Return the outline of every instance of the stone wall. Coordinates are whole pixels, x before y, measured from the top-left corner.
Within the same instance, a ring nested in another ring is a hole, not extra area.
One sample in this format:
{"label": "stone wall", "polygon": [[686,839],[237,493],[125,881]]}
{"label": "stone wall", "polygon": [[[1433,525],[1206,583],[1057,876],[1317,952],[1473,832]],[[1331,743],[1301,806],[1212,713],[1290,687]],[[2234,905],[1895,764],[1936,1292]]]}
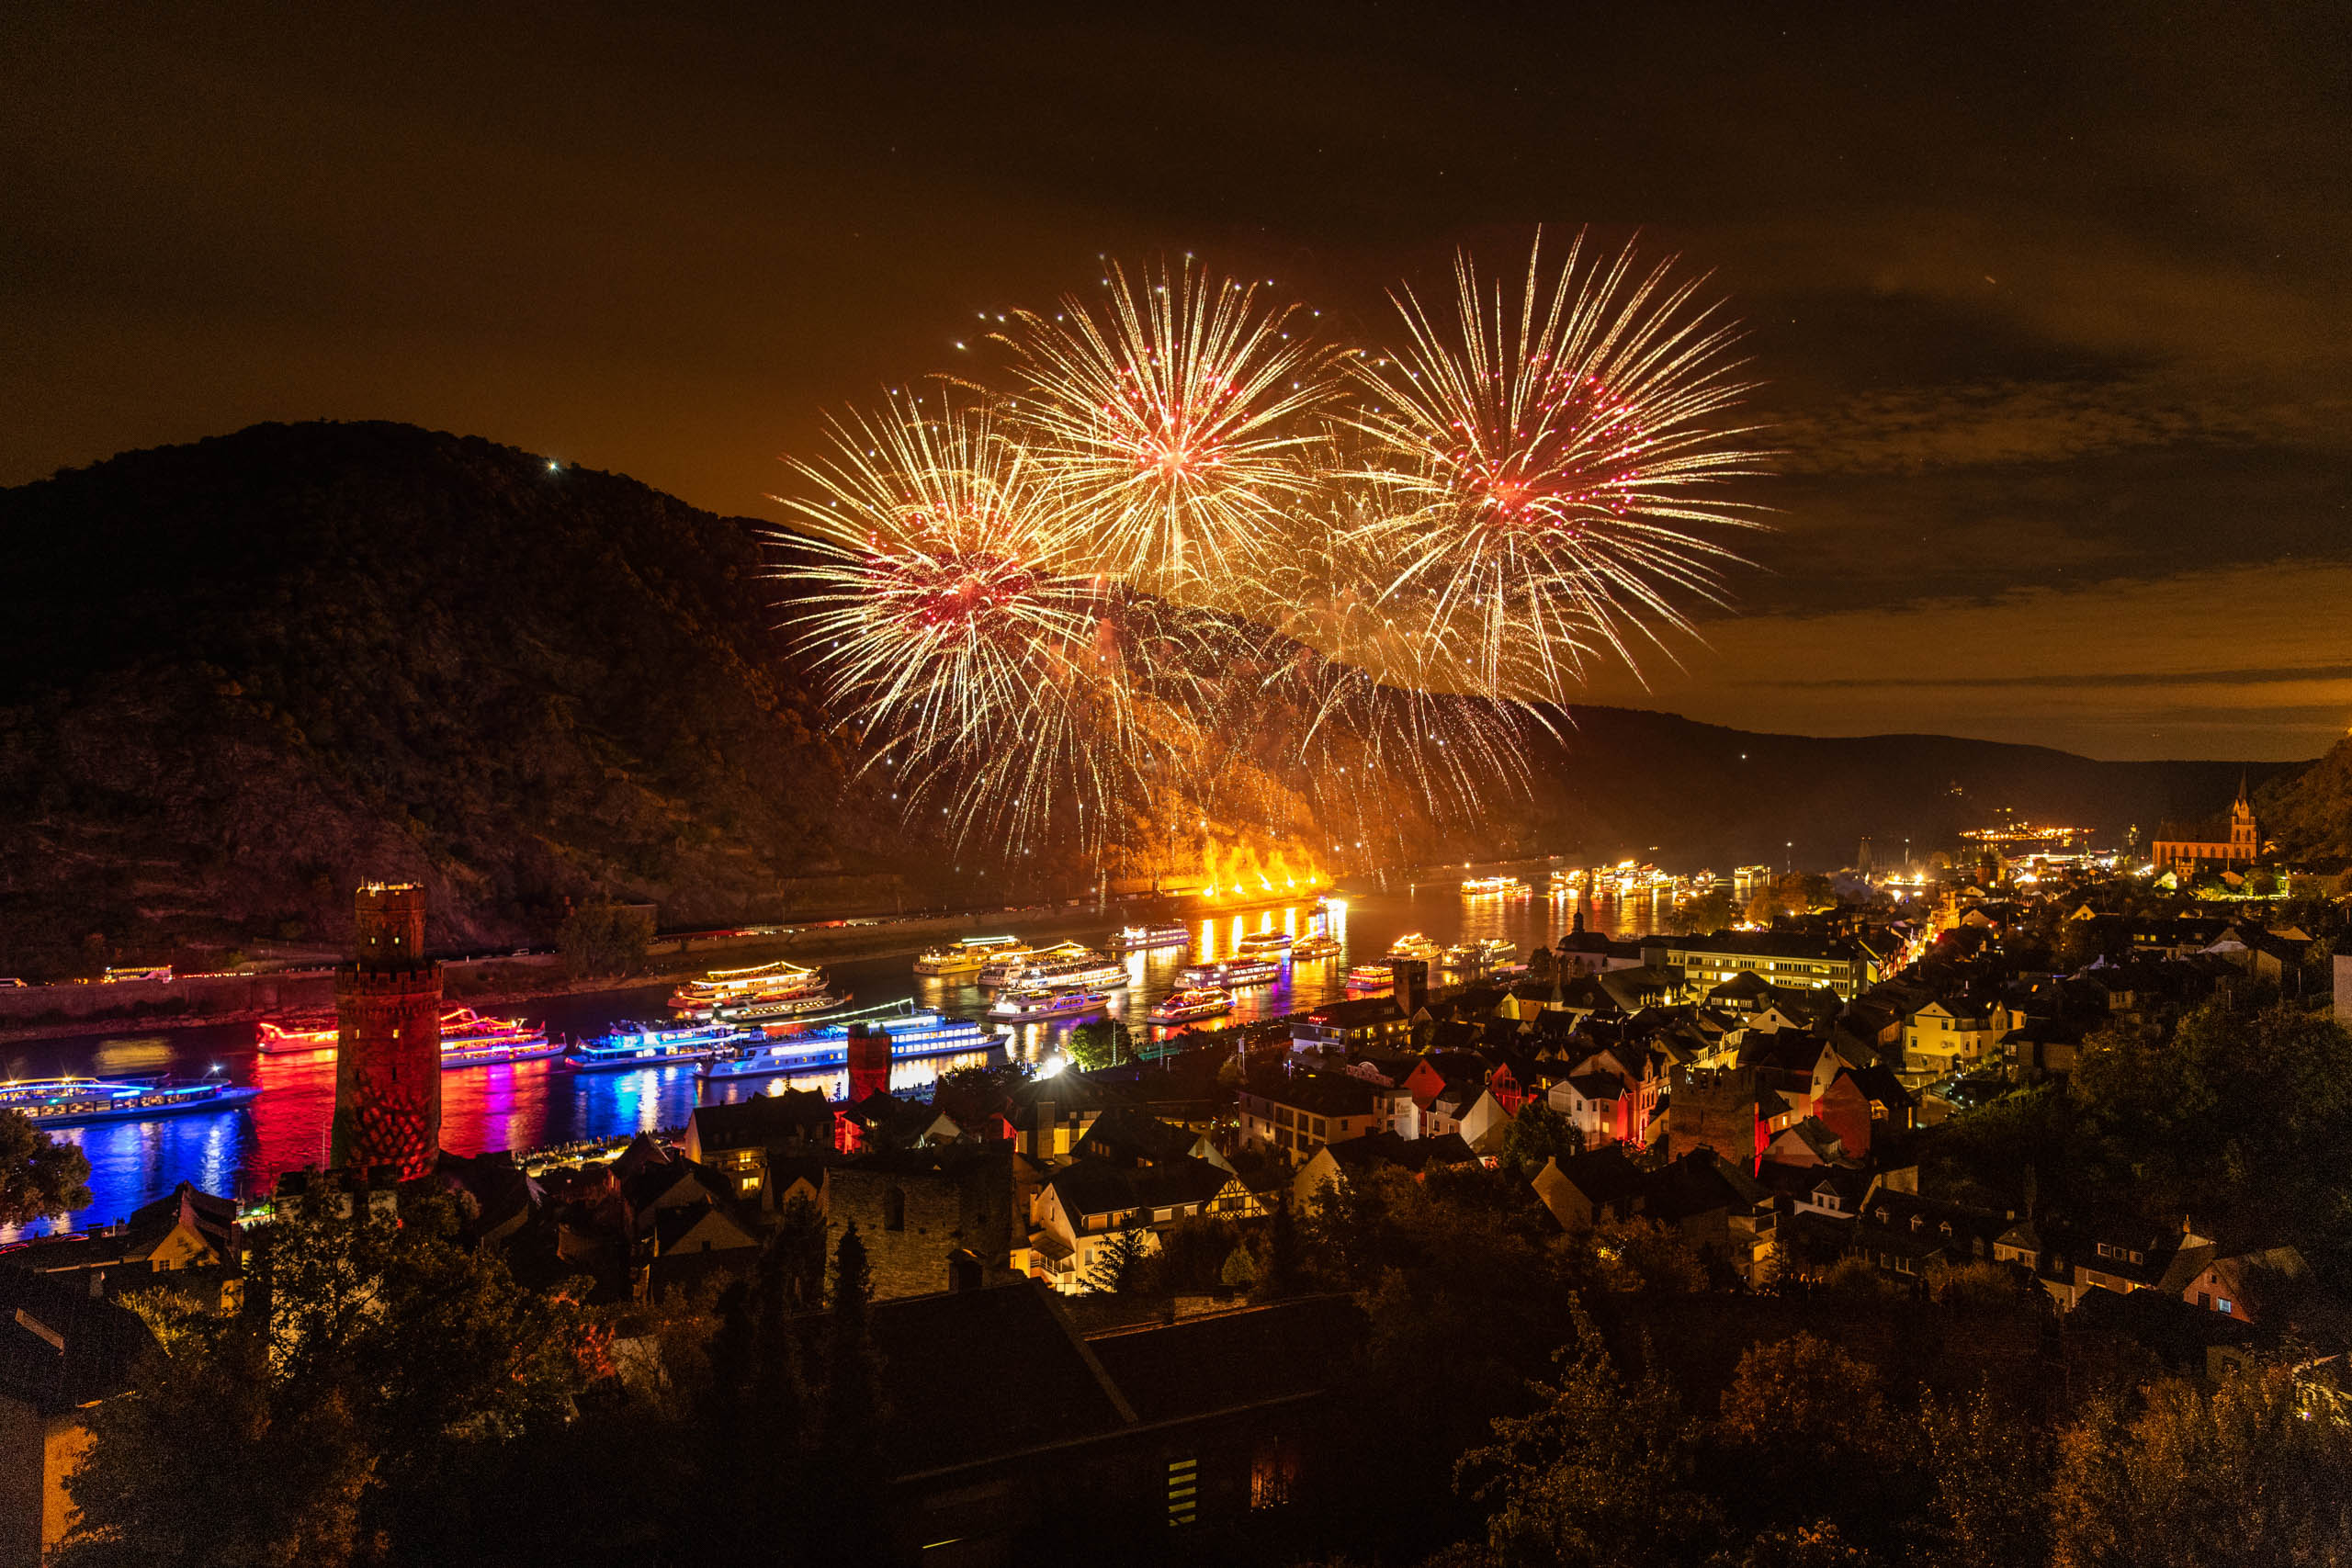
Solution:
{"label": "stone wall", "polygon": [[882,1156],[831,1169],[827,1183],[828,1220],[835,1237],[853,1222],[866,1250],[876,1300],[938,1292],[951,1289],[950,1257],[967,1250],[980,1260],[984,1285],[1010,1280],[1011,1170],[1008,1158],[1001,1154],[977,1153],[933,1165],[927,1156]]}

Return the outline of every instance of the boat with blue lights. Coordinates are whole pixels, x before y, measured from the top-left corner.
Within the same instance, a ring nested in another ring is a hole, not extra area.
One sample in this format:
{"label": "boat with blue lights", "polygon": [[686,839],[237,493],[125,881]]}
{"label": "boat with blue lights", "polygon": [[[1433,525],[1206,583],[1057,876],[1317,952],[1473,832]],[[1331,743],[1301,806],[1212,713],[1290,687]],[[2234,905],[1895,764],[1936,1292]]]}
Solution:
{"label": "boat with blue lights", "polygon": [[697,1076],[706,1079],[763,1077],[846,1066],[848,1043],[853,1029],[864,1028],[888,1033],[893,1060],[962,1055],[987,1049],[993,1033],[978,1021],[950,1017],[933,1010],[915,1011],[910,1006],[893,1013],[840,1022],[779,1038],[752,1038],[697,1067]]}
{"label": "boat with blue lights", "polygon": [[261,1089],[211,1077],[192,1083],[62,1077],[0,1082],[0,1109],[17,1111],[41,1128],[119,1122],[139,1122],[176,1115],[220,1112],[240,1108],[259,1098]]}
{"label": "boat with blue lights", "polygon": [[669,1028],[640,1024],[624,1025],[608,1034],[587,1041],[574,1041],[566,1053],[564,1064],[575,1072],[614,1071],[662,1066],[706,1060],[731,1049],[746,1040],[763,1038],[760,1032],[742,1030],[729,1024],[709,1023],[691,1027]]}

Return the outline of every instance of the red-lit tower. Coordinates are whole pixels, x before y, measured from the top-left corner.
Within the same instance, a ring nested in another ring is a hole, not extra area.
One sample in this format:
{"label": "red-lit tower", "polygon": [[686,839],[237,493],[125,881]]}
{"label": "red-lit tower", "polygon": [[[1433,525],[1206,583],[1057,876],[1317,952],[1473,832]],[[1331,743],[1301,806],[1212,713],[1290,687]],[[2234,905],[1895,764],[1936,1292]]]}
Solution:
{"label": "red-lit tower", "polygon": [[845,1050],[848,1077],[848,1104],[858,1106],[873,1094],[888,1089],[893,1043],[887,1031],[862,1023],[850,1025]]}
{"label": "red-lit tower", "polygon": [[356,893],[356,960],[337,969],[338,1061],[331,1163],[339,1168],[396,1165],[404,1179],[430,1172],[437,1154],[441,1111],[440,1032],[442,966],[424,957],[424,889],[413,885],[369,884]]}

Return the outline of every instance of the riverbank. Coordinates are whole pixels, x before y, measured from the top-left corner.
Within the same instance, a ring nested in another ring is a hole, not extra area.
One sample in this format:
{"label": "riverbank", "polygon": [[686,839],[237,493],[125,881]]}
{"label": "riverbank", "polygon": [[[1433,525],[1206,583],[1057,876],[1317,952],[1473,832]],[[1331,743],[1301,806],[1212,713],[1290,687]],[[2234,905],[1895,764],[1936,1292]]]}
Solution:
{"label": "riverbank", "polygon": [[[574,976],[563,969],[560,956],[548,953],[446,963],[445,995],[450,1001],[482,1007],[526,1005],[549,998],[650,987],[726,967],[784,960],[817,964],[907,954],[971,935],[1013,935],[1028,940],[1099,936],[1125,925],[1195,919],[1254,907],[1239,902],[1204,908],[1197,897],[1130,898],[1097,908],[1090,903],[932,916],[880,917],[720,936],[699,932],[656,939],[644,967],[628,976]],[[333,970],[318,969],[262,974],[192,976],[125,985],[25,987],[0,994],[1,1043],[257,1021],[288,1014],[328,1012],[334,1008]]]}

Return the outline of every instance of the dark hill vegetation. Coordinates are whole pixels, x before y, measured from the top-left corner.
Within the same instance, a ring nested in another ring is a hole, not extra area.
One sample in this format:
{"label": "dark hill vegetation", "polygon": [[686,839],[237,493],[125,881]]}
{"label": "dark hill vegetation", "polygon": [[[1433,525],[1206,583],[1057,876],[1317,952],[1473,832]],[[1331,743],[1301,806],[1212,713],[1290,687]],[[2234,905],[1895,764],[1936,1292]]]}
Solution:
{"label": "dark hill vegetation", "polygon": [[2323,864],[2352,862],[2352,736],[2338,741],[2328,753],[2306,768],[2282,775],[2256,795],[2256,808],[2267,836],[2276,836],[2285,855]]}
{"label": "dark hill vegetation", "polygon": [[888,875],[910,858],[882,809],[853,785],[824,715],[778,653],[752,531],[621,477],[566,468],[500,445],[386,423],[266,425],[190,446],[139,452],[0,493],[0,545],[12,567],[0,592],[0,974],[49,968],[99,932],[110,946],[152,952],[156,942],[336,939],[353,881],[368,874],[421,877],[434,888],[439,941],[461,944],[546,934],[567,898],[599,893],[661,901],[667,919],[729,919],[775,909],[792,879]]}
{"label": "dark hill vegetation", "polygon": [[[421,877],[434,889],[438,941],[454,946],[545,938],[569,901],[599,895],[658,902],[667,924],[876,908],[962,897],[942,847],[904,831],[887,789],[854,778],[852,753],[779,644],[753,523],[712,515],[623,477],[569,468],[500,445],[388,423],[266,425],[184,446],[134,452],[0,494],[0,976],[84,971],[104,955],[340,941],[350,884],[370,875]],[[1680,865],[1795,858],[1838,864],[1868,833],[1883,859],[1908,835],[1923,852],[2002,807],[2107,829],[2219,808],[2236,784],[2236,763],[2103,764],[2050,750],[1930,737],[1828,740],[1747,733],[1629,709],[1577,709],[1565,743],[1532,748],[1533,789],[1474,834],[1429,835],[1427,860],[1496,852],[1649,853]]]}

